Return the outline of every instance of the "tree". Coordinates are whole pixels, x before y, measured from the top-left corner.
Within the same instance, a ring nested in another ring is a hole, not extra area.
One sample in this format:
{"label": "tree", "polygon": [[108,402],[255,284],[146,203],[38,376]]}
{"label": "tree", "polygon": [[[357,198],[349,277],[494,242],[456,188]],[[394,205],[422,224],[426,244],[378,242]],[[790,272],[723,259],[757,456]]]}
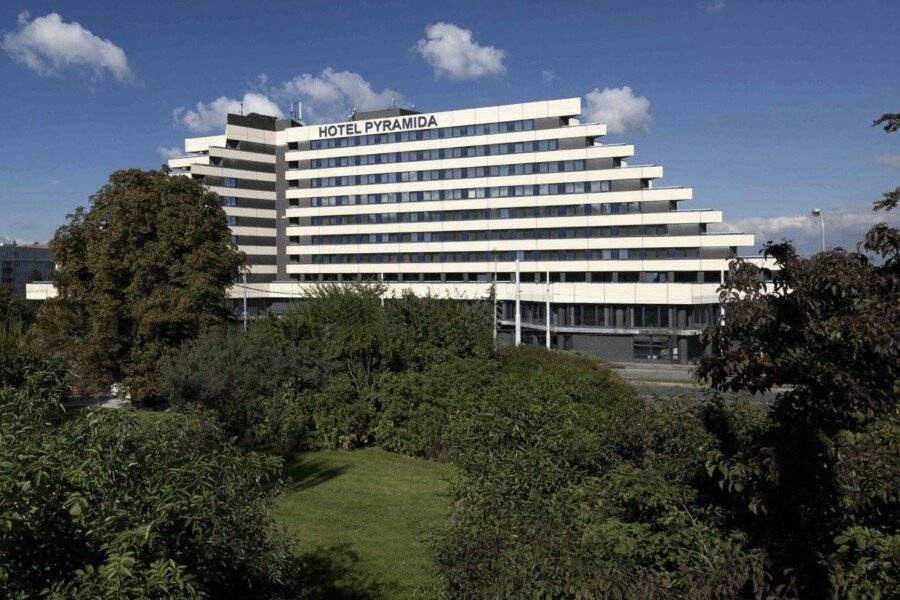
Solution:
{"label": "tree", "polygon": [[[771,425],[741,443],[709,457],[708,469],[732,495],[734,517],[771,556],[774,577],[804,597],[883,597],[900,586],[900,487],[900,413],[898,409],[900,385],[900,233],[883,222],[869,230],[859,253],[836,249],[807,258],[800,258],[789,243],[767,243],[763,253],[774,259],[778,269],[769,271],[738,260],[720,297],[726,313],[725,323],[704,333],[706,351],[698,372],[717,390],[760,392],[785,387],[770,409]],[[888,210],[896,206],[899,188],[874,204],[877,210]],[[875,123],[896,119],[896,115],[885,115]],[[880,265],[863,251],[879,256]],[[762,282],[771,277],[771,288]]]}
{"label": "tree", "polygon": [[73,360],[82,388],[91,391],[105,389],[111,382],[124,382],[138,398],[152,399],[158,393],[157,374],[161,364],[185,341],[194,338],[200,331],[227,320],[225,289],[238,274],[245,257],[230,241],[230,233],[218,198],[187,177],[171,177],[163,172],[132,169],[112,173],[107,184],[91,197],[90,210],[79,207],[57,231],[49,246],[58,266],[52,276],[58,295],[41,306],[37,323],[37,342],[42,348]]}
{"label": "tree", "polygon": [[900,113],[885,113],[873,121],[873,126],[882,126],[886,132],[891,133],[900,130]]}

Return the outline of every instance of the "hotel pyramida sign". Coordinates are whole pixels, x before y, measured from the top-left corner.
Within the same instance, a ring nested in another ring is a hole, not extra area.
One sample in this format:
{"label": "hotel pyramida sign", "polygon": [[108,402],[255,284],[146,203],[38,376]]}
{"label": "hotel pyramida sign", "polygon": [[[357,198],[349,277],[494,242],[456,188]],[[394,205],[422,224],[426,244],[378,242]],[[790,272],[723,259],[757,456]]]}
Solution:
{"label": "hotel pyramida sign", "polygon": [[318,128],[319,138],[328,138],[412,130],[433,128],[438,126],[438,121],[434,115],[409,115],[400,117],[354,122],[349,122],[323,125]]}

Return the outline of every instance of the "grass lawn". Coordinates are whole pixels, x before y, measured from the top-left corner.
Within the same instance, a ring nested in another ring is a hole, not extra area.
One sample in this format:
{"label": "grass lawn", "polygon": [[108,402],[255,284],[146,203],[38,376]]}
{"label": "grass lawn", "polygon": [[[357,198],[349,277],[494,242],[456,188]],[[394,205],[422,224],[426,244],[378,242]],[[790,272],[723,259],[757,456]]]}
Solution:
{"label": "grass lawn", "polygon": [[346,544],[360,557],[360,568],[370,575],[396,588],[391,597],[424,598],[438,579],[429,557],[428,537],[444,520],[448,511],[447,489],[453,474],[452,466],[399,455],[376,449],[349,451],[325,451],[301,453],[286,458],[291,483],[277,502],[274,516],[283,527],[300,535],[300,551]]}

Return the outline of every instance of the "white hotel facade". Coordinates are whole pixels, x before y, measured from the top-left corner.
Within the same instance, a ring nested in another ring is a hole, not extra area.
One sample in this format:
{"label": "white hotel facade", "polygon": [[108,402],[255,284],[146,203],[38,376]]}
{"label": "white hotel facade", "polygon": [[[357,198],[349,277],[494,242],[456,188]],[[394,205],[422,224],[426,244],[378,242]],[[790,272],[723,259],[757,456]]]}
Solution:
{"label": "white hotel facade", "polygon": [[[486,297],[494,280],[500,307],[499,326],[501,341],[544,344],[548,337],[554,347],[583,351],[618,360],[690,360],[699,354],[699,332],[719,318],[716,290],[739,246],[753,246],[753,235],[707,232],[708,224],[722,222],[721,210],[686,208],[693,195],[692,188],[658,186],[662,166],[630,164],[634,145],[602,143],[606,125],[580,122],[580,98],[564,99],[423,114],[400,108],[357,113],[346,123],[303,126],[299,121],[255,115],[229,115],[224,134],[185,140],[186,155],[168,160],[171,173],[194,177],[222,197],[235,243],[249,256],[248,283],[230,290],[238,311],[246,294],[252,311],[268,310],[303,296],[316,282],[383,281],[391,294],[409,288],[416,293],[470,299]],[[520,326],[516,328],[516,298],[520,301]]]}

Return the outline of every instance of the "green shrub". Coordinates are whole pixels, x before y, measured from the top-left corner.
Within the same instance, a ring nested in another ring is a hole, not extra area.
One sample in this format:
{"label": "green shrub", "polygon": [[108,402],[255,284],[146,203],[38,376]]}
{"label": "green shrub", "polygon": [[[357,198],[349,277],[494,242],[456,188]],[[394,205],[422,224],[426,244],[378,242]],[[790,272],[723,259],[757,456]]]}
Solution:
{"label": "green shrub", "polygon": [[320,391],[302,393],[300,401],[311,416],[314,426],[314,431],[310,436],[309,447],[320,448],[339,448],[348,449],[366,445],[371,442],[370,432],[371,424],[375,417],[375,408],[369,400],[366,393],[361,394],[348,376],[342,374],[335,376],[324,385]]}
{"label": "green shrub", "polygon": [[[160,387],[171,406],[179,409],[197,406],[215,410],[228,433],[252,442],[261,441],[265,443],[273,440],[258,440],[253,438],[254,431],[262,420],[271,418],[271,410],[276,406],[269,399],[287,385],[292,390],[304,389],[318,384],[320,369],[309,360],[309,352],[285,339],[280,330],[269,319],[255,324],[245,333],[234,326],[213,330],[186,344],[162,370]],[[260,427],[259,432],[267,431]]]}
{"label": "green shrub", "polygon": [[399,295],[385,301],[386,320],[390,332],[392,365],[391,370],[398,372],[409,370],[419,371],[455,358],[490,358],[494,355],[491,316],[491,303],[484,301],[466,301],[430,296],[418,297],[408,289]]}
{"label": "green shrub", "polygon": [[23,324],[15,319],[8,321],[0,321],[0,388],[5,386],[16,387],[22,386],[33,375],[37,375],[46,384],[50,378],[55,381],[57,395],[62,393],[67,388],[66,383],[69,374],[66,363],[58,359],[47,358],[37,354],[30,348],[23,330]]}
{"label": "green shrub", "polygon": [[97,410],[69,417],[36,374],[18,389],[0,389],[0,499],[0,585],[8,598],[33,598],[45,593],[54,598],[168,598],[217,597],[294,598],[299,594],[299,562],[292,556],[289,545],[273,538],[269,511],[281,470],[280,459],[236,450],[216,424],[198,414]]}
{"label": "green shrub", "polygon": [[422,372],[387,373],[380,376],[373,387],[372,397],[379,410],[373,433],[379,444],[391,451],[443,461],[450,459],[450,424],[469,406],[478,401],[500,369],[500,363],[494,359],[469,358],[452,360],[434,365]]}
{"label": "green shrub", "polygon": [[704,455],[717,441],[704,427],[699,409],[683,404],[648,406],[635,397],[623,382],[593,361],[534,349],[506,351],[491,383],[450,422],[452,454],[461,476],[453,491],[453,515],[436,549],[437,562],[447,581],[451,598],[579,597],[584,598],[699,598],[732,597],[761,588],[765,579],[765,556],[746,545],[746,537],[730,530],[725,514],[709,505],[703,491],[692,485],[703,472]]}
{"label": "green shrub", "polygon": [[[461,358],[486,361],[493,355],[489,303],[415,297],[410,292],[382,301],[383,286],[325,284],[314,289],[311,296],[295,303],[281,317],[272,317],[252,326],[247,334],[233,328],[212,331],[185,345],[163,370],[161,388],[172,405],[179,408],[197,405],[217,411],[228,432],[248,443],[273,446],[283,450],[305,448],[349,448],[367,445],[383,437],[389,447],[401,452],[436,457],[446,457],[446,441],[428,440],[424,429],[446,426],[447,409],[427,411],[426,406],[445,406],[444,399],[435,399],[448,385],[440,379],[454,373],[439,366]],[[402,379],[433,368],[430,399],[407,399],[411,406],[403,407],[384,386],[401,386]],[[396,432],[405,425],[424,430],[413,434],[418,440],[401,440]]]}

